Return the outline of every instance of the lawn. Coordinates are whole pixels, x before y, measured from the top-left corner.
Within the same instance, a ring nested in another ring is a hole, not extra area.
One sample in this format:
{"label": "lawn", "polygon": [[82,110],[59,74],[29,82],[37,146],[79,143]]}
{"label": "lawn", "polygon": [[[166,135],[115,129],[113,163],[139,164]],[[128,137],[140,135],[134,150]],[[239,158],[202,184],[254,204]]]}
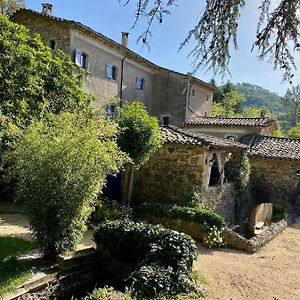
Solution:
{"label": "lawn", "polygon": [[30,278],[32,272],[37,265],[36,261],[28,260],[24,260],[20,261],[16,259],[18,256],[24,253],[37,248],[36,244],[31,241],[26,241],[18,238],[10,237],[0,237],[0,298],[6,293],[13,290]]}

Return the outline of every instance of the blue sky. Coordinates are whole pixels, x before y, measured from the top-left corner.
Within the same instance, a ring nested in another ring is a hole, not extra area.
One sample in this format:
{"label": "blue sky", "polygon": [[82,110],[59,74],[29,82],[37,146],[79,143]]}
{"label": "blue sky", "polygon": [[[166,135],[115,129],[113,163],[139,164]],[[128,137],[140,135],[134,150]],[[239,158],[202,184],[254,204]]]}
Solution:
{"label": "blue sky", "polygon": [[[121,31],[127,31],[130,33],[129,38],[129,47],[134,51],[157,64],[177,71],[185,73],[192,70],[192,58],[187,58],[188,53],[192,48],[192,44],[182,50],[178,51],[179,45],[185,38],[189,30],[195,25],[201,14],[205,0],[178,0],[179,6],[171,9],[171,15],[167,16],[162,24],[156,24],[152,30],[152,37],[149,41],[150,49],[137,43],[137,39],[144,29],[146,25],[141,21],[138,26],[132,29],[135,8],[134,4],[137,0],[131,0],[131,4],[121,7],[117,0],[88,0],[84,1],[74,0],[53,0],[49,1],[54,5],[53,14],[57,16],[78,21],[119,42],[121,38]],[[233,82],[247,82],[258,85],[282,95],[290,85],[282,83],[282,75],[280,71],[274,71],[272,66],[265,62],[259,62],[256,57],[256,53],[251,51],[252,44],[254,40],[256,32],[256,26],[258,18],[258,7],[261,0],[247,0],[247,5],[242,14],[238,38],[239,48],[237,51],[232,51],[232,57],[230,67],[231,76],[224,79],[225,83],[228,79]],[[33,0],[26,0],[26,6],[37,11],[41,11],[41,3],[45,1]],[[196,74],[198,78],[208,81],[213,77],[212,73],[199,70]],[[298,84],[300,80],[300,76],[295,76],[294,84]],[[216,77],[218,84],[222,83],[220,78]],[[297,63],[300,63],[299,58]]]}

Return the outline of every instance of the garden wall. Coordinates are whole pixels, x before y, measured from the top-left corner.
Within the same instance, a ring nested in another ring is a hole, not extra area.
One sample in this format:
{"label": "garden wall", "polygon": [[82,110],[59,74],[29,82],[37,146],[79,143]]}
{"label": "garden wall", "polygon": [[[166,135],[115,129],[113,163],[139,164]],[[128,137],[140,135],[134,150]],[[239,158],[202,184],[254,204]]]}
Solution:
{"label": "garden wall", "polygon": [[201,190],[205,163],[205,154],[206,148],[190,145],[170,143],[165,143],[136,174],[133,193],[133,199],[139,202],[153,202],[170,203],[177,204],[181,199],[182,192],[187,183],[189,191],[196,190]]}
{"label": "garden wall", "polygon": [[296,174],[300,172],[300,161],[293,161],[274,159],[265,159],[253,157],[250,157],[251,171],[251,184],[255,193],[256,198],[260,203],[267,202],[283,204],[291,211],[300,204],[300,203],[296,203],[296,198],[300,196],[300,176]]}
{"label": "garden wall", "polygon": [[203,203],[210,209],[214,211],[218,214],[224,217],[227,223],[231,224],[235,224],[235,205],[234,184],[228,183],[220,186],[211,187],[207,188],[203,194],[204,198]]}
{"label": "garden wall", "polygon": [[252,253],[255,253],[278,235],[286,228],[288,224],[285,220],[281,220],[268,228],[261,233],[248,240],[232,230],[228,228],[226,228],[223,234],[224,240],[227,244],[229,246],[233,248],[245,251]]}

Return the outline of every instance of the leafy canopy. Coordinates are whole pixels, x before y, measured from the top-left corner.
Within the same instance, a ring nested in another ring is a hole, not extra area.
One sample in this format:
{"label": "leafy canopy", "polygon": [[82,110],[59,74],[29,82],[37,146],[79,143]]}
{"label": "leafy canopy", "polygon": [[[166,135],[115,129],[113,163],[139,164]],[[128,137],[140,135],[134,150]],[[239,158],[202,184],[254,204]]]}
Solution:
{"label": "leafy canopy", "polygon": [[118,143],[122,151],[128,153],[131,159],[132,159],[136,166],[142,165],[150,156],[153,153],[161,146],[162,142],[161,134],[159,130],[158,120],[156,118],[149,115],[145,106],[141,103],[136,101],[132,103],[126,103],[123,107],[118,110],[116,120],[120,128],[120,132],[118,136]]}
{"label": "leafy canopy", "polygon": [[82,236],[87,218],[90,214],[97,196],[105,184],[107,175],[116,173],[123,163],[128,160],[127,155],[120,151],[116,142],[117,125],[113,123],[102,119],[88,119],[82,114],[63,113],[59,115],[49,115],[43,120],[34,122],[25,129],[23,134],[17,143],[16,148],[7,158],[13,160],[13,175],[18,178],[18,185],[17,190],[19,199],[24,203],[35,236],[39,245],[47,255],[52,255],[65,250],[73,249]]}
{"label": "leafy canopy", "polygon": [[[193,64],[195,69],[205,67],[212,68],[215,72],[220,71],[224,73],[228,71],[228,66],[230,59],[230,48],[238,49],[237,39],[239,23],[241,13],[247,2],[253,0],[236,0],[232,1],[224,0],[206,0],[203,11],[200,3],[199,6],[200,19],[190,31],[180,47],[181,48],[191,42],[195,42],[195,46],[190,53],[194,60]],[[272,62],[274,67],[283,70],[283,78],[288,81],[292,80],[296,67],[294,54],[300,47],[300,36],[299,32],[300,18],[299,10],[300,6],[300,0],[281,0],[277,1],[265,0],[260,0],[261,5],[259,6],[260,16],[257,26],[257,34],[252,49],[256,48],[259,53],[258,57],[261,61],[265,59]],[[181,1],[177,0],[118,0],[121,4],[126,5],[132,2],[136,4],[136,9],[134,25],[135,27],[140,19],[146,19],[147,25],[145,30],[139,39],[145,44],[151,35],[151,30],[152,26],[155,22],[162,23],[164,19],[170,12],[169,8],[179,6]]]}
{"label": "leafy canopy", "polygon": [[10,118],[13,123],[19,126],[23,126],[29,124],[32,119],[39,118],[48,112],[56,114],[65,111],[79,111],[88,110],[89,96],[81,91],[82,77],[81,70],[71,61],[70,57],[65,54],[61,51],[53,52],[42,43],[38,35],[31,36],[25,27],[13,23],[5,17],[0,15],[0,106],[2,114]]}
{"label": "leafy canopy", "polygon": [[9,16],[10,15],[18,9],[23,8],[25,5],[25,1],[23,0],[0,0],[0,14],[7,15]]}

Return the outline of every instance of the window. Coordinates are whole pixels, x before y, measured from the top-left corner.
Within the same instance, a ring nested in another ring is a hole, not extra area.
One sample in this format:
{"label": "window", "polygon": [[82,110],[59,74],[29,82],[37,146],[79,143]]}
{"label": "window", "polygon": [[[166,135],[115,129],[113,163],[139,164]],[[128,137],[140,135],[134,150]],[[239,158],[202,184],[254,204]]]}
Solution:
{"label": "window", "polygon": [[114,117],[115,111],[115,105],[109,104],[107,106],[106,112],[107,110],[107,115],[110,117]]}
{"label": "window", "polygon": [[170,117],[168,116],[162,116],[162,126],[169,126]]}
{"label": "window", "polygon": [[138,76],[136,78],[136,89],[139,90],[143,90],[144,86],[144,79]]}
{"label": "window", "polygon": [[87,56],[86,54],[81,52],[81,50],[77,49],[75,52],[75,61],[76,65],[77,65],[85,69],[87,68]]}
{"label": "window", "polygon": [[106,64],[105,71],[105,76],[110,79],[115,80],[117,79],[117,68],[114,66],[110,64]]}
{"label": "window", "polygon": [[296,173],[297,176],[300,176],[300,170],[297,170]]}
{"label": "window", "polygon": [[194,89],[192,89],[192,96],[195,96],[196,94],[196,90]]}
{"label": "window", "polygon": [[56,50],[56,41],[54,40],[50,40],[49,42],[49,46],[52,50]]}
{"label": "window", "polygon": [[206,101],[209,102],[209,95],[207,95]]}

